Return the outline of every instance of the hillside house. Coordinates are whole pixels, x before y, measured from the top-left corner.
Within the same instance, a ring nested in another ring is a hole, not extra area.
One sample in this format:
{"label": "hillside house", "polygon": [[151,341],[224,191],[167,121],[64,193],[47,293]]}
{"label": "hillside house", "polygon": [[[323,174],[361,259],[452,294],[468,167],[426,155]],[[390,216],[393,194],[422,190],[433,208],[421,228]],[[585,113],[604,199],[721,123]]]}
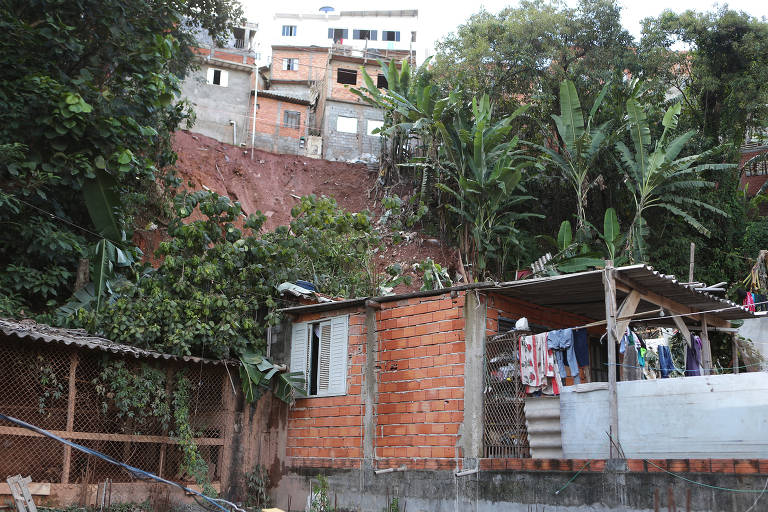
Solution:
{"label": "hillside house", "polygon": [[[284,336],[272,339],[291,369],[305,372],[310,397],[298,399],[288,413],[283,474],[277,488],[277,505],[304,503],[310,479],[319,474],[326,475],[340,507],[358,510],[381,510],[392,495],[416,510],[456,510],[474,506],[483,511],[516,504],[563,506],[591,504],[626,511],[630,494],[637,509],[651,509],[666,475],[644,461],[650,458],[663,469],[717,473],[710,478],[731,485],[740,465],[733,458],[761,458],[744,463],[756,473],[768,473],[768,448],[763,429],[768,423],[768,376],[763,373],[740,375],[711,375],[708,330],[730,328],[730,321],[755,316],[742,307],[687,286],[644,265],[503,283],[482,283],[441,290],[284,308],[292,321]],[[624,374],[616,354],[620,334],[634,322],[676,327],[687,336],[699,329],[703,341],[701,377],[617,382]],[[567,369],[560,397],[528,397],[520,383],[518,334],[510,331],[520,317],[526,317],[531,332],[586,327],[590,363],[578,371],[582,384],[573,385],[576,374]],[[557,495],[552,492],[589,462],[585,483],[605,490],[597,495],[575,488]],[[694,495],[695,510],[719,510],[718,499],[704,492]],[[664,413],[638,424],[642,409],[641,395],[656,402],[647,409]],[[617,471],[628,480],[623,490],[606,491]],[[718,411],[712,400],[735,407]],[[676,491],[664,489],[667,504]],[[716,422],[700,421],[717,414]]]}

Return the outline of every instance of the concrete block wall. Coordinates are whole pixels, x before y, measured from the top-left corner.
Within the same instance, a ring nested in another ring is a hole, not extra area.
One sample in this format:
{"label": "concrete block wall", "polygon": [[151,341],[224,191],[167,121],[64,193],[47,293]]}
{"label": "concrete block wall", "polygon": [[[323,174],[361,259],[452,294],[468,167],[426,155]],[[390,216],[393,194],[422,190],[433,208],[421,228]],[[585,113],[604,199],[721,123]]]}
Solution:
{"label": "concrete block wall", "polygon": [[[186,97],[195,105],[196,115],[196,121],[191,130],[229,144],[251,143],[247,136],[250,131],[250,94],[252,83],[252,73],[248,71],[224,68],[213,62],[203,62],[198,70],[191,72],[182,83],[181,92],[182,97]],[[207,71],[209,67],[224,69],[228,72],[228,86],[224,87],[207,83]],[[229,121],[235,121],[237,140],[234,140],[233,128]]]}
{"label": "concrete block wall", "polygon": [[455,467],[458,450],[459,429],[464,417],[464,372],[465,352],[464,335],[465,321],[463,317],[464,296],[439,295],[432,297],[413,298],[384,304],[377,315],[379,345],[377,365],[379,367],[375,449],[378,468],[405,466],[409,468],[432,469]]}
{"label": "concrete block wall", "polygon": [[[359,159],[364,155],[369,155],[377,159],[379,155],[381,140],[378,135],[367,135],[367,120],[383,120],[383,114],[381,110],[364,104],[355,104],[327,99],[325,109],[323,131],[323,138],[324,142],[323,155],[326,160],[333,160],[354,161]],[[338,116],[357,118],[357,133],[338,132],[337,127]]]}
{"label": "concrete block wall", "polygon": [[360,468],[363,455],[363,403],[361,394],[362,366],[365,359],[365,313],[358,309],[348,309],[331,312],[303,315],[294,321],[299,322],[322,320],[335,316],[349,314],[349,325],[347,379],[347,393],[343,396],[308,398],[298,399],[288,413],[287,428],[286,465],[292,467],[317,467]]}

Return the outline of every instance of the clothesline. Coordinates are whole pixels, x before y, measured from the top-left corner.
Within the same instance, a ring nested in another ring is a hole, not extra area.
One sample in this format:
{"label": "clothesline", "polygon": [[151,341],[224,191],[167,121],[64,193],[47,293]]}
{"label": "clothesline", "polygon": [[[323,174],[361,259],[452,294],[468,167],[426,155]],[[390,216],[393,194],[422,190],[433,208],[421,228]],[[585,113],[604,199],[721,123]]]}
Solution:
{"label": "clothesline", "polygon": [[[743,306],[731,306],[727,307],[688,313],[673,314],[661,315],[656,317],[644,318],[641,321],[645,322],[654,320],[669,319],[677,317],[688,317],[711,313],[721,312],[736,309],[743,309]],[[657,309],[616,318],[616,321],[631,320],[638,317],[659,312],[663,312],[663,309]],[[580,329],[599,326],[607,323],[607,320],[602,320],[578,326],[568,327],[572,329]],[[755,305],[768,304],[768,301],[756,302]]]}

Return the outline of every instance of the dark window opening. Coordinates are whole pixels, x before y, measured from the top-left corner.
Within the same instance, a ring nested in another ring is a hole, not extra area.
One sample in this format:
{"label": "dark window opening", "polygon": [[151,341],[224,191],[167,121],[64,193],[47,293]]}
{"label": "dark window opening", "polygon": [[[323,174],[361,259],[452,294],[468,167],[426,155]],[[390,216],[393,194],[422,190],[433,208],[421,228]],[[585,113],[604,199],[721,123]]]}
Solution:
{"label": "dark window opening", "polygon": [[234,28],[232,29],[234,40],[234,47],[242,50],[245,46],[245,30],[242,28]]}
{"label": "dark window opening", "polygon": [[388,88],[388,82],[386,76],[382,74],[378,74],[377,77],[377,88],[389,89]]}
{"label": "dark window opening", "polygon": [[300,112],[296,111],[285,111],[284,113],[283,126],[289,128],[299,128],[300,124]]}
{"label": "dark window opening", "polygon": [[215,69],[214,71],[213,69],[213,78],[212,83],[215,85],[221,85],[221,70],[219,70]]}
{"label": "dark window opening", "polygon": [[400,41],[400,32],[398,31],[383,31],[382,34],[382,41]]}
{"label": "dark window opening", "polygon": [[318,375],[319,363],[320,339],[319,324],[310,324],[311,341],[310,346],[310,353],[311,355],[308,376],[307,389],[309,395],[317,395],[318,389],[317,380],[316,376]]}
{"label": "dark window opening", "polygon": [[340,43],[344,41],[342,40],[348,39],[348,29],[340,29],[328,28],[328,38],[333,39],[334,43]]}
{"label": "dark window opening", "polygon": [[356,40],[373,40],[373,41],[377,40],[377,30],[372,30],[354,29],[353,32],[353,38]]}
{"label": "dark window opening", "polygon": [[357,81],[357,72],[358,71],[340,68],[339,67],[337,75],[337,83],[344,84],[356,85]]}

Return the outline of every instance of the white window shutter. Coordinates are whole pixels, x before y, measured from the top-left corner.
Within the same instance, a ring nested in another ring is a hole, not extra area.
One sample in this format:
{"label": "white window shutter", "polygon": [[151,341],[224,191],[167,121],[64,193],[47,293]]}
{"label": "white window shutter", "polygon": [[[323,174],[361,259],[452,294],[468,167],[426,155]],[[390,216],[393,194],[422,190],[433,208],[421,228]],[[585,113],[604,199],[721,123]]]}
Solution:
{"label": "white window shutter", "polygon": [[283,64],[282,69],[284,70],[288,70],[289,68],[289,60],[291,59],[283,58],[282,61]]}
{"label": "white window shutter", "polygon": [[332,331],[331,322],[325,322],[320,325],[319,346],[317,389],[319,395],[328,394],[330,387],[330,364],[332,349]]}
{"label": "white window shutter", "polygon": [[228,71],[222,70],[221,69],[220,79],[220,83],[219,85],[223,87],[227,87],[228,85]]}
{"label": "white window shutter", "polygon": [[308,323],[294,323],[292,327],[292,333],[289,371],[294,372],[301,371],[304,375],[305,381],[308,380],[308,336]]}
{"label": "white window shutter", "polygon": [[347,372],[348,350],[348,315],[331,318],[331,330],[329,384],[328,394],[341,395],[346,394],[347,390]]}
{"label": "white window shutter", "polygon": [[207,70],[207,83],[209,84],[213,84],[214,80],[214,69],[209,67]]}

